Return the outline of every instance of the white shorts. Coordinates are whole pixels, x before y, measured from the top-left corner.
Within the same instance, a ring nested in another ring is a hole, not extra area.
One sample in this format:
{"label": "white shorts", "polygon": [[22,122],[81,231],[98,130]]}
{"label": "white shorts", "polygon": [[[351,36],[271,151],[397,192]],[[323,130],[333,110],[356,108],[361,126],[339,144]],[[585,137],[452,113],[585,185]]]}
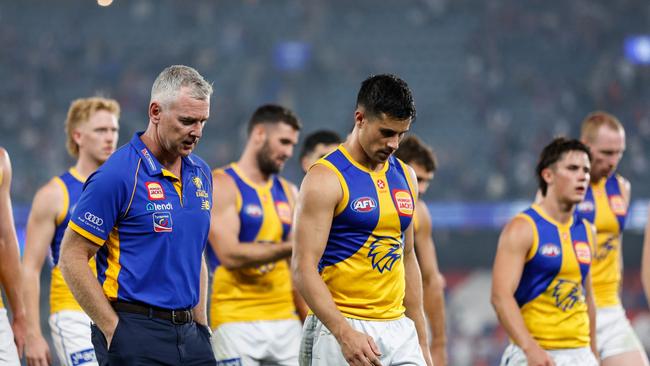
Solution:
{"label": "white shorts", "polygon": [[294,366],[298,365],[298,356],[301,330],[300,321],[293,320],[262,321],[225,323],[215,328],[211,340],[213,349],[218,366],[246,366],[269,365]]}
{"label": "white shorts", "polygon": [[[356,330],[371,336],[381,352],[380,361],[383,366],[396,365],[426,365],[413,321],[407,317],[391,321],[369,321],[347,318],[348,323]],[[338,341],[316,316],[308,315],[303,328],[303,337],[300,352],[300,366],[347,366],[348,364],[344,358]]]}
{"label": "white shorts", "polygon": [[20,361],[18,357],[18,353],[15,345],[13,333],[7,316],[7,312],[5,308],[0,308],[0,365],[8,365],[15,366],[20,365]]}
{"label": "white shorts", "polygon": [[601,359],[605,359],[623,353],[635,351],[639,351],[645,354],[643,347],[626,316],[623,306],[619,305],[611,307],[598,308],[596,315],[597,339],[598,349]]}
{"label": "white shorts", "polygon": [[[598,366],[598,362],[589,347],[582,347],[584,348],[579,348],[555,350],[547,350],[555,363],[556,366]],[[501,360],[500,366],[528,366],[526,356],[522,349],[511,343],[505,350]]]}
{"label": "white shorts", "polygon": [[91,366],[98,365],[93,345],[91,341],[91,319],[84,312],[76,311],[60,311],[50,315],[49,322],[52,338],[60,364],[67,366]]}

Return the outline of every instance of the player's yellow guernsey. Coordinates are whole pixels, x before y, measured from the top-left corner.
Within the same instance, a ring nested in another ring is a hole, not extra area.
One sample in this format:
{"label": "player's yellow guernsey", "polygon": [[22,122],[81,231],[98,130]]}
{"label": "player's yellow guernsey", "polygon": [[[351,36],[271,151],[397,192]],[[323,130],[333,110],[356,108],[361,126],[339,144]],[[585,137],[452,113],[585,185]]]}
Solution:
{"label": "player's yellow guernsey", "polygon": [[[81,194],[83,186],[85,180],[79,174],[74,167],[69,170],[69,171],[53,179],[60,187],[63,193],[63,206],[56,219],[56,229],[50,247],[50,253],[53,266],[52,268],[50,294],[50,311],[52,314],[64,310],[70,310],[83,311],[80,306],[74,298],[70,290],[64,280],[58,265],[61,242],[72,213]],[[89,263],[94,273],[96,273],[95,259],[91,259]]]}
{"label": "player's yellow guernsey", "polygon": [[317,162],[336,173],[343,190],[343,198],[336,207],[328,241],[318,267],[321,277],[327,286],[338,309],[347,317],[368,320],[393,320],[404,316],[405,274],[403,261],[404,233],[411,223],[414,211],[414,186],[409,175],[408,167],[392,155],[380,171],[372,172],[355,161],[344,147],[340,147]]}
{"label": "player's yellow guernsey", "polygon": [[[218,260],[211,248],[207,251],[211,270],[215,269],[213,280],[210,314],[212,329],[227,322],[242,322],[270,320],[297,319],[293,298],[291,277],[287,261],[281,260],[253,268],[230,270],[220,265]],[[239,237],[241,243],[263,242],[270,243],[279,243],[286,241],[291,229],[293,204],[288,183],[282,178],[274,175],[265,186],[256,185],[245,177],[238,168],[237,164],[233,163],[222,171],[232,177],[238,188],[236,203],[241,223]]]}
{"label": "player's yellow guernsey", "polygon": [[561,224],[546,215],[538,205],[533,206],[517,216],[529,222],[534,230],[533,244],[529,252],[515,296],[527,329],[543,349],[563,349],[585,347],[590,344],[590,331],[584,284],[589,272],[592,256],[593,241],[591,229],[587,221],[583,219],[573,218],[570,223]]}
{"label": "player's yellow guernsey", "polygon": [[595,299],[597,307],[607,307],[620,305],[621,263],[621,236],[627,216],[627,204],[621,193],[620,175],[614,174],[590,186],[583,202],[578,205],[578,211],[581,217],[585,218],[595,225],[597,233],[596,249],[592,266],[592,280]]}

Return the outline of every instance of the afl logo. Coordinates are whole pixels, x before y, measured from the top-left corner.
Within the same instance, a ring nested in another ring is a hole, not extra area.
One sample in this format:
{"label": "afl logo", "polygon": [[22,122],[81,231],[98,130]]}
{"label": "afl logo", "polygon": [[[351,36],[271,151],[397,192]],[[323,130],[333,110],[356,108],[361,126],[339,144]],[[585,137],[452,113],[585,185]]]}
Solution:
{"label": "afl logo", "polygon": [[85,220],[98,226],[101,226],[103,223],[103,219],[99,217],[98,217],[93,214],[89,212],[85,212],[84,216]]}
{"label": "afl logo", "polygon": [[362,198],[358,198],[352,202],[351,207],[354,211],[362,213],[370,212],[374,210],[377,206],[376,202],[373,198],[369,197],[360,197]]}
{"label": "afl logo", "polygon": [[560,248],[556,245],[552,243],[549,243],[542,245],[539,251],[541,255],[548,257],[556,257],[560,255]]}
{"label": "afl logo", "polygon": [[588,213],[593,212],[594,210],[594,202],[592,201],[584,201],[579,204],[578,203],[577,209],[579,212]]}
{"label": "afl logo", "polygon": [[263,213],[262,207],[259,206],[254,204],[249,204],[244,207],[244,211],[248,216],[255,217],[260,217],[264,214]]}

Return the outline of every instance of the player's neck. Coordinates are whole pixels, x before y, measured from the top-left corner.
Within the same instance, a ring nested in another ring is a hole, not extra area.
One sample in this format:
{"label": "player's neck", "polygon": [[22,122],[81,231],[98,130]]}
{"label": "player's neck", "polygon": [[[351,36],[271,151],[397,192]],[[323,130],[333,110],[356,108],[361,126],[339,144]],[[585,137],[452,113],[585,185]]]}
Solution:
{"label": "player's neck", "polygon": [[343,146],[347,151],[352,159],[358,164],[362,166],[371,171],[377,172],[382,170],[386,162],[376,162],[370,159],[362,147],[358,140],[353,137],[351,137],[343,143]]}
{"label": "player's neck", "polygon": [[539,205],[546,214],[553,219],[558,222],[562,224],[568,224],[571,220],[574,212],[575,204],[564,202],[556,197],[548,194],[542,201]]}
{"label": "player's neck", "polygon": [[90,175],[96,170],[98,169],[101,164],[100,162],[80,152],[80,155],[74,167],[77,172],[82,178],[86,179]]}
{"label": "player's neck", "polygon": [[264,173],[262,171],[259,167],[259,162],[258,164],[256,154],[251,148],[246,148],[244,152],[237,163],[238,168],[245,176],[249,180],[255,184],[260,186],[266,184],[271,178],[271,176]]}

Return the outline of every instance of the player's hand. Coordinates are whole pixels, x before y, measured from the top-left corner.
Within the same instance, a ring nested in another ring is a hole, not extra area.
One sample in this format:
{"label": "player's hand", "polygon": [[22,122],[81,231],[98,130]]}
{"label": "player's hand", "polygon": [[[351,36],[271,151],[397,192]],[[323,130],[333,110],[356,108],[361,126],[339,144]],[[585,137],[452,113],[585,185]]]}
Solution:
{"label": "player's hand", "polygon": [[342,334],[338,340],[344,357],[351,366],[381,366],[381,363],[378,357],[381,353],[378,347],[375,343],[372,337],[366,334],[350,328],[349,330]]}
{"label": "player's hand", "polygon": [[119,322],[119,319],[116,315],[116,318],[114,322],[115,323],[108,327],[106,327],[110,330],[105,330],[102,328],[100,328],[106,339],[107,345],[107,350],[109,349],[113,338],[114,334]]}
{"label": "player's hand", "polygon": [[432,359],[435,366],[447,366],[448,362],[446,348],[444,344],[432,344],[429,349],[431,354]]}
{"label": "player's hand", "polygon": [[27,336],[26,340],[25,349],[25,355],[27,362],[27,366],[48,366],[52,364],[49,346],[44,338],[41,334],[33,334]]}
{"label": "player's hand", "polygon": [[526,359],[527,357],[527,362],[529,366],[555,366],[555,363],[549,353],[543,349],[537,344],[535,344],[525,351]]}
{"label": "player's hand", "polygon": [[26,319],[23,315],[19,317],[14,317],[11,325],[14,336],[14,341],[18,352],[19,358],[22,358],[24,350],[25,345],[25,341],[27,330],[27,326]]}

